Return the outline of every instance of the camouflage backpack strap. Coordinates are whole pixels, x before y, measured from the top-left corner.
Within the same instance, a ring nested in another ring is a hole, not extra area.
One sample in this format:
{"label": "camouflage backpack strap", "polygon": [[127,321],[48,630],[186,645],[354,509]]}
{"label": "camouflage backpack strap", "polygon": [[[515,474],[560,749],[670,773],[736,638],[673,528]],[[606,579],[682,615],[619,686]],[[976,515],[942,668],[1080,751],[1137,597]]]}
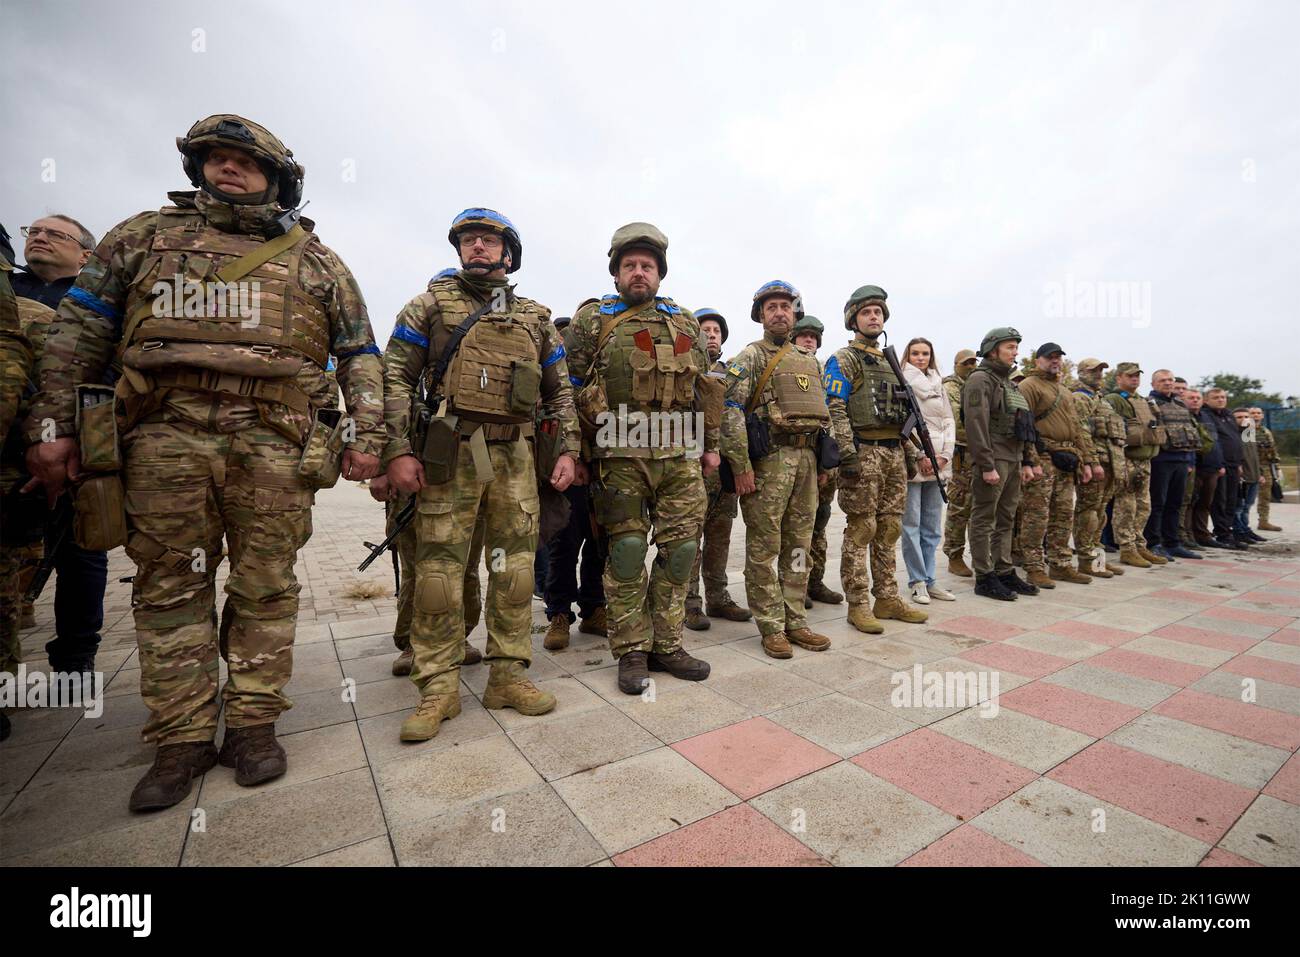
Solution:
{"label": "camouflage backpack strap", "polygon": [[746,406],[746,415],[752,414],[756,408],[759,398],[779,363],[792,349],[792,343],[787,341],[774,355],[769,361],[751,393]]}

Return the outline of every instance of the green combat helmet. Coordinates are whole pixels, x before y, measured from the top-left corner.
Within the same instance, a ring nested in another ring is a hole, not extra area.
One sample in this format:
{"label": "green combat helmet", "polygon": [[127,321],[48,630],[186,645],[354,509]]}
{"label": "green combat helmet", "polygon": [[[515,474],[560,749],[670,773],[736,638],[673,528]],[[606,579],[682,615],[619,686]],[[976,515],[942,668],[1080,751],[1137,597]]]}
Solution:
{"label": "green combat helmet", "polygon": [[208,150],[219,145],[233,147],[249,153],[259,161],[270,182],[267,193],[256,201],[262,203],[277,202],[286,209],[294,209],[301,201],[305,169],[293,159],[292,151],[286,148],[280,140],[259,124],[233,114],[217,114],[196,122],[184,137],[177,137],[176,144],[183,157],[183,170],[195,188],[213,190],[204,183],[203,166]]}
{"label": "green combat helmet", "polygon": [[863,285],[854,291],[845,305],[844,310],[845,328],[851,332],[856,332],[856,317],[858,312],[863,306],[873,302],[878,303],[882,308],[884,317],[887,322],[890,314],[887,302],[887,294],[883,288],[875,285]]}
{"label": "green combat helmet", "polygon": [[1001,342],[1012,340],[1018,342],[1022,341],[1022,335],[1013,327],[1000,327],[992,330],[986,334],[981,342],[979,353],[982,357],[989,355]]}
{"label": "green combat helmet", "polygon": [[801,294],[793,285],[782,280],[774,280],[766,283],[754,293],[751,309],[751,319],[756,322],[761,322],[760,314],[763,299],[778,295],[785,296],[793,300],[796,318],[796,322],[804,316]]}
{"label": "green combat helmet", "polygon": [[660,279],[665,278],[667,273],[666,253],[668,246],[668,240],[664,233],[652,224],[641,222],[634,222],[621,227],[614,233],[608,254],[610,276],[617,276],[619,264],[623,253],[635,249],[642,249],[654,254],[659,267]]}
{"label": "green combat helmet", "polygon": [[702,324],[706,320],[710,320],[715,322],[719,325],[721,333],[721,342],[725,344],[729,335],[728,327],[725,319],[717,310],[710,307],[703,307],[693,312],[698,322]]}
{"label": "green combat helmet", "polygon": [[818,348],[821,348],[825,329],[823,323],[816,317],[809,315],[805,315],[797,321],[792,330],[791,335],[792,340],[802,334],[812,333],[816,337]]}

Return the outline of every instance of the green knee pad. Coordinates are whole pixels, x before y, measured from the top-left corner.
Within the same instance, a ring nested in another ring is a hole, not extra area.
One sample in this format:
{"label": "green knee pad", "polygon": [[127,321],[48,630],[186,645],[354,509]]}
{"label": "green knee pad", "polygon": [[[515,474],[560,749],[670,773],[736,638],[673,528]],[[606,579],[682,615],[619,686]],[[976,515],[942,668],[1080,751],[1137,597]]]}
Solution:
{"label": "green knee pad", "polygon": [[638,580],[642,572],[648,547],[647,540],[644,534],[633,532],[616,536],[611,540],[609,548],[609,566],[616,580],[625,582]]}
{"label": "green knee pad", "polygon": [[902,525],[901,516],[888,515],[878,519],[875,541],[885,545],[891,546],[901,538]]}
{"label": "green knee pad", "polygon": [[660,555],[667,579],[675,585],[686,584],[690,579],[698,549],[696,540],[692,538],[660,545]]}

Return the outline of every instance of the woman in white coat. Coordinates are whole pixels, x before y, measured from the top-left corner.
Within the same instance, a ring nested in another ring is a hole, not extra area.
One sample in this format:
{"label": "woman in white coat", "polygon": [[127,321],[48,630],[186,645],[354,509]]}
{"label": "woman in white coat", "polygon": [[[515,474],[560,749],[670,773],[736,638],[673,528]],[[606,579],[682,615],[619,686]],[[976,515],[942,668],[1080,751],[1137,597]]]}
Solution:
{"label": "woman in white coat", "polygon": [[[942,537],[943,504],[933,468],[924,454],[918,462],[918,475],[909,480],[903,524],[903,553],[913,602],[928,605],[932,599],[951,601],[956,597],[935,583],[935,554]],[[954,452],[956,425],[954,415],[935,362],[933,346],[926,338],[911,339],[905,350],[904,375],[918,402],[931,436],[944,482],[951,478],[950,463]]]}

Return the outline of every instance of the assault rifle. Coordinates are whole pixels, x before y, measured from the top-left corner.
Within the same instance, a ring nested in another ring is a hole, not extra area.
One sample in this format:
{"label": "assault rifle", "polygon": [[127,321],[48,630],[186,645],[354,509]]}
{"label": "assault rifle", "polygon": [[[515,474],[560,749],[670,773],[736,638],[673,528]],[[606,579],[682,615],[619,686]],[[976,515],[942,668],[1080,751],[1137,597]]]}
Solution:
{"label": "assault rifle", "polygon": [[406,505],[398,512],[394,518],[392,531],[385,539],[376,545],[368,542],[363,543],[370,551],[368,557],[358,566],[357,571],[364,571],[378,558],[386,551],[391,548],[396,540],[411,523],[415,515],[418,498],[418,494],[412,496]]}
{"label": "assault rifle", "polygon": [[902,438],[906,441],[910,439],[924,452],[932,467],[942,500],[948,502],[945,485],[940,475],[940,468],[931,435],[918,402],[907,382],[892,344],[883,349],[883,355],[902,388],[895,394],[900,398],[905,398],[909,408],[909,414],[901,429]]}
{"label": "assault rifle", "polygon": [[70,494],[64,494],[59,498],[44,524],[45,531],[43,556],[36,568],[22,599],[27,603],[34,603],[39,597],[55,568],[59,552],[72,533],[74,517],[74,510]]}

